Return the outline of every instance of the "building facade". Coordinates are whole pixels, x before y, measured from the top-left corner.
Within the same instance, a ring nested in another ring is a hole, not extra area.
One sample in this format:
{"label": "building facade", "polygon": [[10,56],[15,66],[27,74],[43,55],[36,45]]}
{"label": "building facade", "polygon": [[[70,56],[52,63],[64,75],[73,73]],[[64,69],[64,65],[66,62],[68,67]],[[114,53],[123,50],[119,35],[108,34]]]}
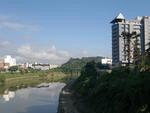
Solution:
{"label": "building facade", "polygon": [[145,17],[141,18],[141,20],[143,27],[143,35],[144,39],[143,37],[144,40],[142,40],[143,42],[142,41],[143,45],[143,51],[147,49],[148,49],[148,45],[147,45],[150,41],[150,16],[143,16]]}
{"label": "building facade", "polygon": [[11,57],[12,56],[7,56],[4,58],[4,62],[9,64],[10,68],[12,66],[16,66],[16,59]]}
{"label": "building facade", "polygon": [[102,60],[101,58],[101,63],[105,65],[108,64],[108,65],[112,65],[112,59],[110,58],[103,58]]}
{"label": "building facade", "polygon": [[4,61],[5,60],[0,60],[0,68],[1,70],[4,69],[5,64]]}
{"label": "building facade", "polygon": [[[126,20],[122,14],[120,13],[112,22],[111,20],[112,26],[112,63],[115,64],[124,64],[128,63],[127,50],[127,42],[122,34],[123,32],[130,33],[136,32],[134,33],[139,34],[139,37],[136,38],[139,40],[137,40],[139,44],[138,47],[140,51],[140,54],[144,53],[146,48],[147,48],[146,44],[150,41],[150,17],[136,17],[135,19],[131,20]],[[133,38],[130,43],[130,63],[133,63],[133,56],[135,39]]]}
{"label": "building facade", "polygon": [[54,64],[50,64],[50,69],[53,69],[59,67],[59,65]]}
{"label": "building facade", "polygon": [[37,63],[33,63],[35,64],[32,64],[32,68],[34,69],[45,70],[50,70],[50,64]]}
{"label": "building facade", "polygon": [[11,57],[12,56],[6,56],[5,58],[0,60],[0,68],[1,70],[6,69],[7,69],[12,66],[16,66],[16,59]]}

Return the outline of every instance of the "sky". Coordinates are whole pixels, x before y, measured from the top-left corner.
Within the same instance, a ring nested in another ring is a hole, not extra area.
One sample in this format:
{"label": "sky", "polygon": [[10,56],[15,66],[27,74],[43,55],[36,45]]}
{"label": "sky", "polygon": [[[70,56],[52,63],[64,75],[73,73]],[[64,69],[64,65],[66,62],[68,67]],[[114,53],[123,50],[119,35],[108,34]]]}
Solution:
{"label": "sky", "polygon": [[16,58],[18,63],[21,62],[43,62],[59,64],[66,62],[70,57],[75,57],[100,56],[111,57],[111,26],[110,21],[116,17],[121,12],[127,19],[131,19],[137,16],[150,16],[150,6],[149,8],[150,0],[0,0],[0,56],[1,58],[6,55],[10,55]]}

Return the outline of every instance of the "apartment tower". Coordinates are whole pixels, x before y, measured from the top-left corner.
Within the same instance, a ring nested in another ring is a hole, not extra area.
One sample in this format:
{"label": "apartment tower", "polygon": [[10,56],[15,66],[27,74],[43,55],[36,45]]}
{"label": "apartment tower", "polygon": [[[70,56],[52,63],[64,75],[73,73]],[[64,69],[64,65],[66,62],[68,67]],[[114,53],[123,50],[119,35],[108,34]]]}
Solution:
{"label": "apartment tower", "polygon": [[[138,35],[138,43],[139,43],[138,47],[140,50],[140,54],[143,54],[148,47],[147,48],[147,44],[150,40],[150,17],[145,16],[141,17],[137,17],[134,19],[130,20],[126,20],[124,16],[121,13],[111,21],[112,27],[112,62],[114,65],[119,64],[124,64],[128,63],[127,50],[126,44],[127,44],[126,40],[125,40],[123,35],[122,34],[123,32],[130,33],[130,34],[134,32]],[[133,38],[130,43],[130,63],[133,63],[133,59],[134,45],[135,39]]]}

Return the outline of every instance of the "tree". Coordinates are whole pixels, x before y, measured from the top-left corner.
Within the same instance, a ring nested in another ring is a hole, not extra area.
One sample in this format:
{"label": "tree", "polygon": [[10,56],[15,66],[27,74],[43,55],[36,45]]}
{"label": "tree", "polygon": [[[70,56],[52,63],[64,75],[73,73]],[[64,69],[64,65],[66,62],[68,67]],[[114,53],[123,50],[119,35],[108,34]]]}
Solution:
{"label": "tree", "polygon": [[148,48],[146,50],[146,65],[147,65],[149,72],[150,70],[150,40],[149,43],[147,43]]}
{"label": "tree", "polygon": [[134,61],[132,62],[136,65],[137,65],[140,58],[140,50],[139,45],[140,45],[139,41],[137,37],[135,37],[135,40],[133,46],[133,59]]}
{"label": "tree", "polygon": [[84,72],[85,72],[87,76],[93,76],[97,75],[96,66],[96,65],[95,61],[90,61],[92,62],[89,62],[86,64],[84,70],[85,68]]}
{"label": "tree", "polygon": [[140,67],[140,71],[146,71],[150,72],[150,40],[149,43],[146,44],[147,48],[145,51],[146,52],[142,55],[141,60],[139,67]]}
{"label": "tree", "polygon": [[83,68],[81,72],[81,74],[79,78],[77,80],[78,84],[77,84],[76,88],[79,92],[80,94],[84,95],[88,95],[93,87],[96,85],[96,81],[98,77],[98,74],[96,64],[94,61],[90,61],[92,62],[88,62]]}
{"label": "tree", "polygon": [[[136,43],[138,40],[137,40],[140,35],[135,32],[129,33],[131,32],[122,32],[122,34],[121,34],[124,40],[124,49],[125,59],[127,56],[127,62],[128,60],[127,66],[129,66],[131,62],[131,39],[136,39]],[[137,46],[137,45],[138,44],[134,45]]]}
{"label": "tree", "polygon": [[11,66],[8,70],[11,72],[16,72],[18,70],[18,66]]}

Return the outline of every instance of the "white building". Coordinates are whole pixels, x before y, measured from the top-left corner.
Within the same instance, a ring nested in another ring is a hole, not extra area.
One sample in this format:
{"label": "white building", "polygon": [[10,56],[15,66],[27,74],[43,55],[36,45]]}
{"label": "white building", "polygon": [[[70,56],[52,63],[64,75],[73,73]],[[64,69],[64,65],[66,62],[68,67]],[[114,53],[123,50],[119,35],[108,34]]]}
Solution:
{"label": "white building", "polygon": [[107,64],[111,65],[112,63],[112,59],[110,58],[103,58],[101,61],[102,64]]}
{"label": "white building", "polygon": [[[112,58],[113,64],[124,64],[128,63],[128,59],[129,59],[127,56],[128,56],[127,39],[125,39],[125,36],[122,36],[122,33],[130,33],[130,34],[134,32],[135,33],[141,35],[138,38],[138,43],[139,43],[138,47],[140,50],[141,54],[145,54],[144,53],[147,48],[146,44],[150,42],[150,16],[145,16],[139,17],[139,16],[134,19],[130,20],[126,20],[124,16],[120,13],[111,23],[112,23]],[[134,43],[135,39],[131,39],[130,46],[131,51],[130,51],[130,63],[133,63],[133,57],[134,47]]]}
{"label": "white building", "polygon": [[50,69],[50,64],[44,64],[38,63],[40,64],[36,63],[33,63],[35,64],[32,64],[33,69],[48,70]]}
{"label": "white building", "polygon": [[31,64],[27,62],[26,62],[22,64],[18,64],[19,67],[25,69],[30,68],[28,67],[33,68],[32,64]]}
{"label": "white building", "polygon": [[51,64],[45,64],[41,63],[37,64],[39,63],[34,63],[33,65],[32,63],[32,68],[37,69],[44,70],[48,70],[53,69],[59,67],[59,65]]}
{"label": "white building", "polygon": [[3,67],[5,68],[6,69],[7,69],[12,66],[16,66],[16,59],[11,57],[12,56],[6,56],[4,59],[4,63],[6,64],[10,64]]}
{"label": "white building", "polygon": [[54,64],[50,64],[50,69],[53,69],[59,67],[59,65]]}

